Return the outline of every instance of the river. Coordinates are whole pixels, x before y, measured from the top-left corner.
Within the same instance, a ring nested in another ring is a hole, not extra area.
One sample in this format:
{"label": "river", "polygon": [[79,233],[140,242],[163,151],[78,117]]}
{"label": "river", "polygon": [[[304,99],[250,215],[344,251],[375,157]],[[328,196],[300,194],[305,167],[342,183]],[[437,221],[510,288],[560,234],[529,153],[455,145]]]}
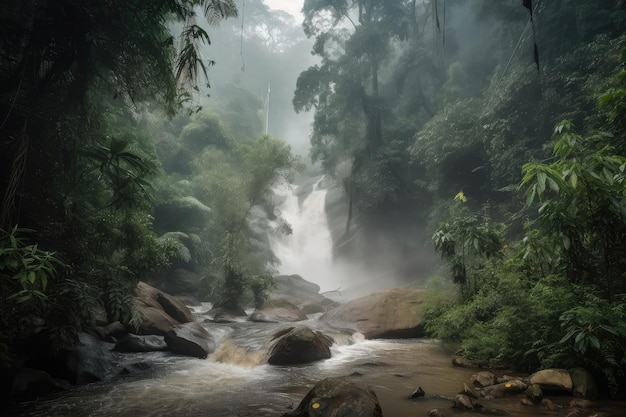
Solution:
{"label": "river", "polygon": [[[206,359],[187,358],[165,352],[153,353],[116,354],[120,365],[142,362],[144,370],[135,371],[111,381],[95,383],[13,406],[5,417],[163,417],[167,416],[204,417],[278,417],[294,409],[310,389],[324,377],[344,377],[370,386],[377,394],[385,417],[426,416],[430,409],[439,408],[447,416],[473,416],[477,414],[451,409],[451,399],[477,370],[452,366],[450,354],[442,349],[437,341],[426,339],[400,340],[364,340],[361,336],[330,327],[313,315],[304,324],[330,335],[336,342],[331,348],[332,358],[300,366],[276,366],[265,364],[266,351],[273,334],[290,324],[241,322],[222,324],[211,321],[210,304],[191,307],[196,318],[214,337],[219,348]],[[318,189],[318,180],[307,198],[297,199],[292,188],[285,189],[283,210],[295,233],[286,240],[273,242],[274,248],[283,261],[281,273],[306,272],[326,291],[342,285],[333,274],[329,235],[324,214],[324,190]],[[489,401],[481,401],[486,407],[502,410],[513,416],[565,416],[569,409],[561,407],[554,411],[522,406],[517,396]],[[434,399],[410,400],[408,396],[420,386],[429,394],[439,396]],[[621,403],[602,402],[596,404],[618,416],[623,415]],[[558,397],[553,400],[560,406],[567,404],[570,398]]]}

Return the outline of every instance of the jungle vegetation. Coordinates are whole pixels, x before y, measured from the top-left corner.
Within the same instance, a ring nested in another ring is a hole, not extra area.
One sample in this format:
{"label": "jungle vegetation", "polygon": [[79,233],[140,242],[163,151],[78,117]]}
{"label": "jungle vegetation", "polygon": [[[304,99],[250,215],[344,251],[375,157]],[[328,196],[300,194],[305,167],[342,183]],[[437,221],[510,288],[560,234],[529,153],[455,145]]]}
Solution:
{"label": "jungle vegetation", "polygon": [[[549,366],[587,365],[614,396],[624,392],[626,360],[626,183],[626,6],[624,1],[366,0],[305,0],[303,10],[305,35],[314,41],[315,64],[299,74],[292,102],[296,111],[313,113],[310,157],[343,187],[349,210],[340,256],[359,262],[378,262],[381,242],[407,259],[394,271],[416,281],[422,271],[413,259],[428,245],[443,258],[442,269],[427,284],[433,295],[427,321],[428,334],[459,346],[466,357],[481,364],[504,364],[526,371]],[[208,87],[213,61],[206,58],[212,25],[238,14],[232,0],[94,1],[61,0],[37,2],[9,1],[0,5],[0,163],[2,187],[0,265],[0,365],[16,363],[15,342],[44,327],[58,346],[74,342],[77,333],[93,327],[95,310],[104,310],[110,321],[133,322],[127,303],[138,281],[149,274],[182,265],[202,275],[206,298],[223,306],[240,302],[243,293],[259,306],[270,284],[276,260],[256,219],[277,217],[268,190],[279,178],[288,178],[300,164],[283,141],[263,134],[262,99],[236,82]],[[273,52],[258,56],[257,66],[289,50],[289,36],[273,38]],[[294,33],[292,27],[277,18],[277,33]],[[269,13],[259,0],[253,2],[258,17]],[[202,99],[209,91],[216,96],[211,102]]]}

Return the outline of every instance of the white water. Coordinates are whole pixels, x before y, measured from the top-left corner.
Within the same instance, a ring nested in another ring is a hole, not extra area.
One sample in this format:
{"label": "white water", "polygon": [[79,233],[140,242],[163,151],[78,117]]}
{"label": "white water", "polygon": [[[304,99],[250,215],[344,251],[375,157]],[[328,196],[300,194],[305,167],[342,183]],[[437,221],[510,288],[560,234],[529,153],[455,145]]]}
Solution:
{"label": "white water", "polygon": [[298,187],[292,184],[280,184],[274,191],[283,198],[284,202],[279,208],[283,218],[292,227],[292,233],[288,235],[277,233],[271,236],[271,242],[274,253],[281,262],[278,268],[278,272],[283,275],[298,274],[308,281],[318,284],[322,293],[342,288],[343,280],[336,272],[332,254],[332,241],[325,210],[325,203],[327,190],[321,187],[324,177],[321,177],[315,184],[311,193],[299,202]]}

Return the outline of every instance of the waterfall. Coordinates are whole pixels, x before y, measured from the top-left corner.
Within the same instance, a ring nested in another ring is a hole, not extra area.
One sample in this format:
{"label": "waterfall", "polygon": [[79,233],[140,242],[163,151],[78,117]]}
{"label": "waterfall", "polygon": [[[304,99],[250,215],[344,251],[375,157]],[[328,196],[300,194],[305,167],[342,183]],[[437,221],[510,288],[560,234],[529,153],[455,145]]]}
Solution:
{"label": "waterfall", "polygon": [[310,193],[303,197],[299,197],[303,185],[299,186],[283,183],[275,188],[274,192],[284,200],[278,208],[282,217],[291,227],[292,233],[288,235],[277,233],[273,234],[270,239],[274,253],[281,262],[278,268],[278,272],[283,275],[298,274],[308,281],[318,284],[322,293],[338,289],[342,285],[341,278],[337,278],[334,272],[332,254],[332,241],[325,210],[325,204],[327,189],[322,187],[323,175],[314,184]]}

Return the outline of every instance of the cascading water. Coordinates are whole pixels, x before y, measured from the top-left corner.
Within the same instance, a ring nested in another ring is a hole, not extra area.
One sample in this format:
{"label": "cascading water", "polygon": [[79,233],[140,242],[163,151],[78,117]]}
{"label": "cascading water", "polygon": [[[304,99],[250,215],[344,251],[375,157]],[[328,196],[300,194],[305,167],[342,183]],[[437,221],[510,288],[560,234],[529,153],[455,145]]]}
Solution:
{"label": "cascading water", "polygon": [[[441,397],[452,398],[475,371],[470,369],[451,367],[449,355],[442,351],[437,342],[425,339],[401,340],[356,340],[320,320],[310,319],[299,323],[323,332],[334,338],[335,342],[331,349],[332,357],[328,360],[295,366],[271,366],[264,361],[268,345],[274,334],[292,323],[256,323],[243,320],[235,323],[216,323],[211,318],[210,305],[193,308],[195,318],[214,338],[219,348],[205,360],[177,356],[166,352],[130,354],[116,354],[120,363],[149,363],[148,370],[108,382],[96,383],[14,406],[5,414],[9,417],[136,417],[184,416],[189,417],[278,417],[294,409],[314,384],[326,377],[342,377],[369,385],[377,394],[385,417],[425,416],[431,408],[449,409],[451,402]],[[284,183],[274,190],[282,198],[281,215],[291,226],[293,233],[287,236],[272,235],[271,242],[275,253],[282,262],[278,271],[283,274],[298,274],[320,286],[322,291],[332,291],[342,286],[341,280],[333,263],[331,238],[325,212],[326,189],[322,188],[323,178],[318,178],[307,195],[307,186],[300,188]],[[524,417],[555,414],[535,408],[521,406],[518,400],[511,400],[503,405],[510,415]],[[439,396],[424,402],[411,401],[406,397],[419,386]],[[457,411],[453,414],[458,417],[475,416],[474,412]],[[280,229],[278,220],[274,229]]]}
{"label": "cascading water", "polygon": [[274,233],[270,238],[273,251],[276,256],[281,262],[278,268],[279,273],[285,275],[297,274],[309,281],[318,284],[322,293],[336,290],[342,287],[342,278],[335,273],[332,254],[332,241],[325,210],[325,205],[327,189],[323,188],[324,176],[317,178],[313,185],[311,192],[303,197],[299,195],[300,187],[292,184],[281,183],[275,188],[274,192],[284,200],[279,209],[283,218],[291,227],[291,234]]}

